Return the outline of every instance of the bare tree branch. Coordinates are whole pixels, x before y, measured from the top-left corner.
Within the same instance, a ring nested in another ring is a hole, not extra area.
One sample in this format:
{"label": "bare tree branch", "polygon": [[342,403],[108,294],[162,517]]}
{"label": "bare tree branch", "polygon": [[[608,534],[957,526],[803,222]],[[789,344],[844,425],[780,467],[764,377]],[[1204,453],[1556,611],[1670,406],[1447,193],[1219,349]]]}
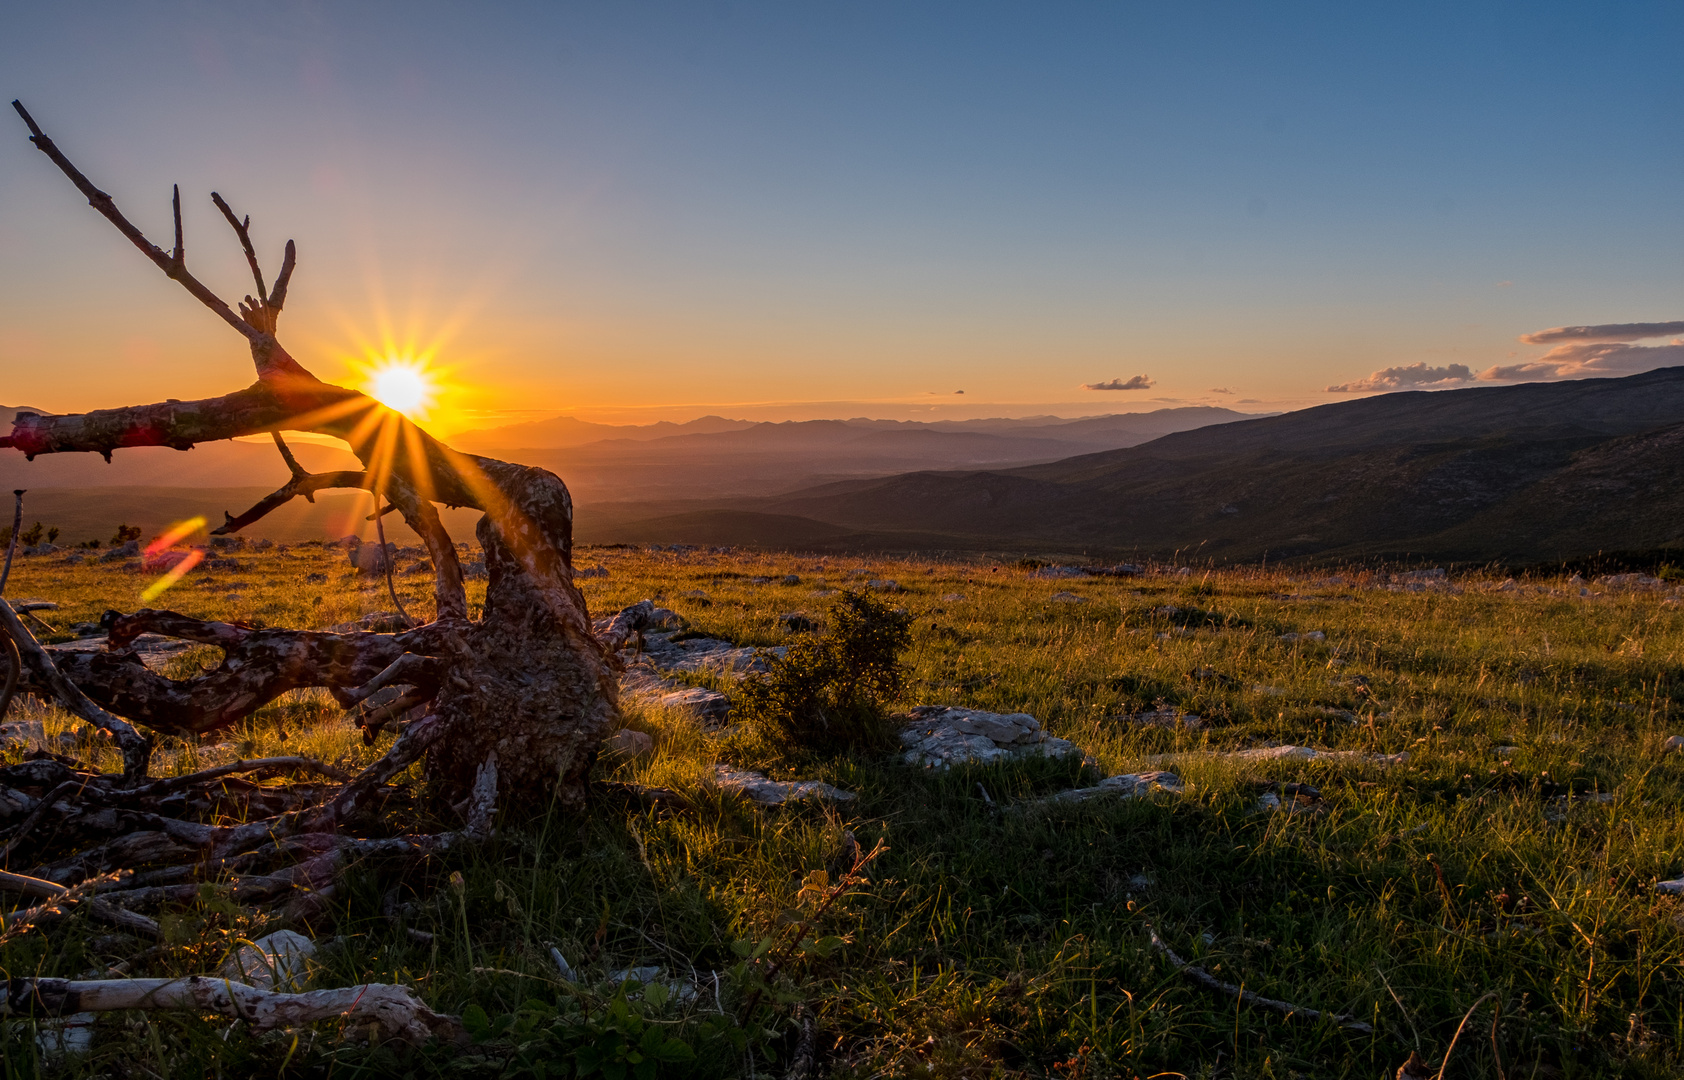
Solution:
{"label": "bare tree branch", "polygon": [[219,193],[212,191],[211,199],[232,227],[240,241],[255,283],[257,298],[267,302],[268,296],[262,273],[249,233],[250,218],[248,214],[242,223]]}
{"label": "bare tree branch", "polygon": [[[154,245],[118,210],[112,197],[95,186],[57,147],[17,99],[12,104],[31,132],[31,141],[59,167],[98,212],[105,217],[144,254],[169,276],[182,284],[188,292],[248,339],[257,339],[262,332],[235,314],[222,300],[190,274],[171,257]],[[177,194],[177,254],[181,252],[179,198]]]}

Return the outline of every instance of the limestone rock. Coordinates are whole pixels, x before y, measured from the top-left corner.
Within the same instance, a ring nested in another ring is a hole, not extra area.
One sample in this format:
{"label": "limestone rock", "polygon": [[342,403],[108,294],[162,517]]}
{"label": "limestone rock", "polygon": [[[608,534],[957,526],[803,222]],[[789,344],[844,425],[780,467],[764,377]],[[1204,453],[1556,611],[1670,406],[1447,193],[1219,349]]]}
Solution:
{"label": "limestone rock", "polygon": [[385,545],[365,543],[350,549],[348,553],[349,562],[359,573],[367,575],[384,574],[391,564],[397,548],[391,542]]}
{"label": "limestone rock", "polygon": [[736,769],[726,764],[715,765],[715,784],[723,790],[735,792],[761,805],[778,805],[797,800],[816,799],[835,801],[853,801],[855,795],[818,781],[772,781],[759,772]]}
{"label": "limestone rock", "polygon": [[654,702],[661,707],[688,712],[708,726],[722,725],[729,716],[730,700],[723,694],[715,690],[699,687],[685,687],[658,696]]}
{"label": "limestone rock", "polygon": [[1284,762],[1369,763],[1384,766],[1405,764],[1411,756],[1406,752],[1391,754],[1371,754],[1360,751],[1345,751],[1323,750],[1308,746],[1282,745],[1234,751],[1192,751],[1184,753],[1157,755],[1147,759],[1151,763],[1164,763],[1178,759],[1193,758],[1221,758],[1254,763]]}
{"label": "limestone rock", "polygon": [[1048,736],[1034,717],[1024,713],[1004,714],[946,706],[920,706],[909,711],[899,731],[900,740],[906,748],[902,758],[909,764],[944,769],[956,764],[975,763],[986,764],[1007,759],[1034,756],[1060,757],[1082,753],[1075,745],[1065,740]]}
{"label": "limestone rock", "polygon": [[602,744],[604,749],[612,753],[629,758],[634,758],[653,750],[653,739],[646,733],[627,728],[620,730],[609,737]]}
{"label": "limestone rock", "polygon": [[288,930],[281,930],[262,937],[240,948],[224,965],[222,971],[225,977],[262,989],[288,993],[300,992],[306,987],[308,980],[308,965],[316,953],[315,943],[304,935]]}
{"label": "limestone rock", "polygon": [[1667,738],[1663,744],[1663,750],[1668,751],[1679,751],[1684,750],[1684,736],[1674,735]]}
{"label": "limestone rock", "polygon": [[1178,795],[1184,790],[1180,779],[1173,773],[1165,771],[1149,771],[1136,774],[1125,774],[1109,777],[1092,787],[1065,790],[1047,797],[1043,802],[1080,802],[1100,797],[1139,798],[1160,791]]}

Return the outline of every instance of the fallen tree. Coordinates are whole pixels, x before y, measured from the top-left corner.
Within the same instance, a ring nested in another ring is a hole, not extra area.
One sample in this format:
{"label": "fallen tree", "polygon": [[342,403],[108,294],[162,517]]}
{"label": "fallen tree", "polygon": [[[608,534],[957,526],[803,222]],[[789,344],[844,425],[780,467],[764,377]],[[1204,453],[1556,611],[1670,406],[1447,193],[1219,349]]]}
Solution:
{"label": "fallen tree", "polygon": [[[174,244],[168,252],[151,243],[51,140],[19,102],[13,102],[34,143],[142,254],[247,341],[257,377],[253,384],[221,396],[54,416],[20,413],[0,445],[26,454],[98,453],[107,458],[130,446],[168,446],[185,452],[202,442],[271,433],[292,477],[284,486],[213,531],[235,534],[291,500],[336,487],[372,492],[378,515],[394,509],[426,544],[435,576],[433,621],[392,633],[263,629],[148,609],[105,616],[106,651],[56,656],[39,644],[11,607],[0,598],[0,630],[24,686],[108,733],[124,754],[122,775],[97,775],[71,759],[37,760],[0,772],[0,795],[26,810],[24,821],[3,832],[5,858],[15,864],[42,822],[93,845],[46,869],[58,885],[147,863],[194,865],[150,872],[100,903],[168,901],[172,887],[221,874],[239,896],[266,900],[298,887],[320,892],[349,855],[437,851],[457,840],[485,835],[497,807],[581,806],[600,741],[619,726],[617,675],[611,653],[596,638],[571,566],[572,507],[566,485],[547,470],[457,452],[369,396],[319,380],[283,348],[275,333],[297,259],[291,240],[272,286],[267,285],[248,228],[218,193],[211,195],[244,250],[256,290],[232,308],[192,275],[186,263],[179,188],[173,193]],[[188,777],[148,781],[149,757],[156,735],[195,736],[234,724],[290,689],[321,687],[350,710],[385,688],[400,688],[399,707],[375,710],[371,731],[396,725],[398,737],[386,753],[354,778],[296,759],[240,763]],[[418,760],[438,805],[460,818],[460,830],[423,837],[355,839],[342,826],[394,777]],[[476,531],[489,577],[481,618],[470,620],[458,552],[435,507],[441,505],[482,510]],[[222,664],[191,679],[171,680],[147,668],[131,645],[144,632],[221,648]],[[283,441],[286,430],[332,436],[347,443],[364,468],[312,475],[300,466]],[[243,774],[299,768],[317,777],[280,794],[242,779]],[[244,797],[240,825],[204,824],[219,804]]]}

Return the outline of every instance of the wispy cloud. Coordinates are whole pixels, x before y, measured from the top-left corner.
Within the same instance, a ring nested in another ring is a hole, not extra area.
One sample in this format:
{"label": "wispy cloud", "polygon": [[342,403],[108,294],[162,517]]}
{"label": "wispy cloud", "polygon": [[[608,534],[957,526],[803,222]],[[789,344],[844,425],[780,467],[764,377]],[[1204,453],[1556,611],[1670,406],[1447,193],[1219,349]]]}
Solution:
{"label": "wispy cloud", "polygon": [[1684,320],[1658,323],[1632,323],[1558,327],[1522,335],[1518,338],[1523,344],[1539,345],[1573,341],[1588,342],[1627,342],[1684,334]]}
{"label": "wispy cloud", "polygon": [[1366,378],[1327,387],[1327,392],[1350,393],[1429,388],[1458,385],[1472,380],[1474,376],[1470,368],[1462,364],[1451,364],[1440,367],[1431,366],[1423,361],[1412,365],[1388,368],[1376,371]]}
{"label": "wispy cloud", "polygon": [[1236,392],[1226,387],[1222,388],[1212,388],[1209,392],[1214,394],[1231,395]]}
{"label": "wispy cloud", "polygon": [[1147,375],[1137,375],[1125,380],[1118,378],[1114,378],[1108,381],[1084,385],[1084,389],[1092,391],[1115,391],[1144,390],[1152,387],[1154,383]]}

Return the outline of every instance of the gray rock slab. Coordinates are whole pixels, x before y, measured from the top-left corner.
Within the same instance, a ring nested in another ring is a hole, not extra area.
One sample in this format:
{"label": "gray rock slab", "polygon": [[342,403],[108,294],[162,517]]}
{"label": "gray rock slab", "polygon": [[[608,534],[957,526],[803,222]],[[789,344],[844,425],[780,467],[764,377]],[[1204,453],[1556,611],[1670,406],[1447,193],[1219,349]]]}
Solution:
{"label": "gray rock slab", "polygon": [[726,764],[715,765],[715,783],[720,789],[737,793],[757,804],[771,806],[799,800],[814,799],[833,801],[851,801],[857,796],[819,781],[773,781],[758,772],[737,769]]}

